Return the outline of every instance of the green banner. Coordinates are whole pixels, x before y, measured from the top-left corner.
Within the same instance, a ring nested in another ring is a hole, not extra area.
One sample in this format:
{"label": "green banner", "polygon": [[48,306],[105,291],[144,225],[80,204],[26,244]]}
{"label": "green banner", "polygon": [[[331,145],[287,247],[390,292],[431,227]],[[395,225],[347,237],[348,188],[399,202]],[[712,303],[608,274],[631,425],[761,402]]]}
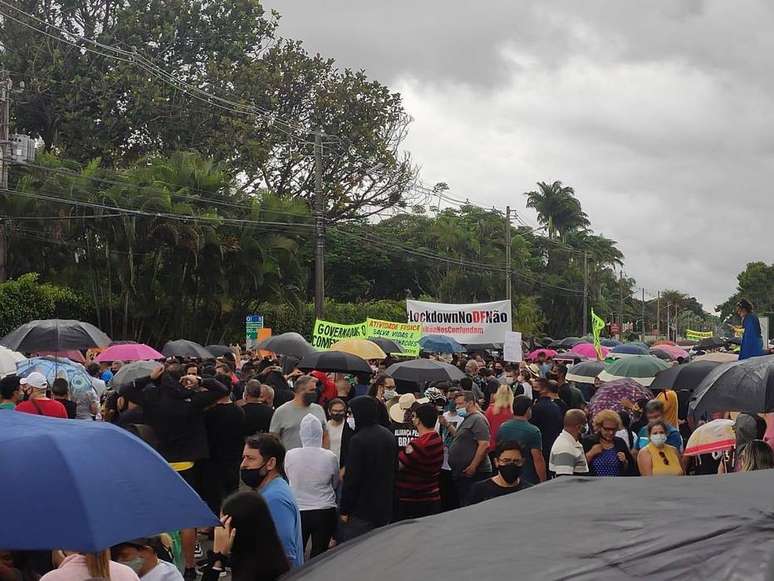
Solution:
{"label": "green banner", "polygon": [[327,350],[335,343],[343,339],[360,338],[366,338],[367,334],[366,329],[366,323],[348,324],[340,324],[317,319],[314,326],[312,340],[312,345],[319,350]]}
{"label": "green banner", "polygon": [[419,342],[422,335],[422,327],[421,323],[402,323],[368,318],[366,322],[367,332],[367,337],[372,338],[384,338],[392,340],[399,344],[403,349],[403,354],[418,357],[420,351]]}
{"label": "green banner", "polygon": [[603,319],[596,315],[592,307],[591,311],[592,325],[594,345],[596,350],[598,359],[603,361],[604,357],[601,347],[601,343],[600,338],[601,330],[605,327],[605,323]]}

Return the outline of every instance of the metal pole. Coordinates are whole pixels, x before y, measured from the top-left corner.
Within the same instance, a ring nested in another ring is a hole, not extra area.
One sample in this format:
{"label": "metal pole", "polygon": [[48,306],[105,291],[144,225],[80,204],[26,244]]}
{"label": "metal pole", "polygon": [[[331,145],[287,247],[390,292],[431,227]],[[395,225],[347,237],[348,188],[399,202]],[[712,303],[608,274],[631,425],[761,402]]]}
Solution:
{"label": "metal pole", "polygon": [[509,302],[512,298],[512,283],[511,276],[512,272],[511,253],[511,235],[510,212],[510,206],[506,206],[505,234],[505,248],[506,274],[505,272],[506,280],[506,297]]}
{"label": "metal pole", "polygon": [[667,302],[666,308],[667,306],[667,340],[671,340],[671,325],[670,314],[671,308],[670,310],[671,304]]}
{"label": "metal pole", "polygon": [[588,316],[589,312],[588,301],[589,288],[588,257],[588,252],[584,250],[584,282],[583,305],[583,311],[582,324],[583,326],[581,336],[588,334]]}
{"label": "metal pole", "polygon": [[[0,130],[0,143],[1,161],[2,167],[0,171],[0,187],[4,190],[8,190],[8,170],[10,158],[10,147],[9,138],[11,81],[4,69],[0,74],[0,98],[2,102],[0,109],[0,113],[2,116]],[[7,230],[7,225],[0,217],[0,282],[4,282],[8,279],[7,264],[8,249]]]}
{"label": "metal pole", "polygon": [[660,337],[660,300],[661,298],[660,291],[661,290],[657,291],[657,311],[656,332],[657,338]]}
{"label": "metal pole", "polygon": [[315,202],[314,206],[315,224],[315,314],[318,319],[324,317],[324,256],[325,248],[324,225],[325,202],[323,197],[322,184],[322,129],[318,128],[315,134],[314,150],[315,176],[314,184],[315,188]]}
{"label": "metal pole", "polygon": [[619,340],[622,340],[623,334],[623,319],[624,309],[623,286],[623,270],[620,271],[619,286]]}
{"label": "metal pole", "polygon": [[641,312],[642,318],[641,337],[641,341],[644,342],[645,340],[645,331],[646,327],[645,322],[645,290],[646,289],[642,288],[642,295]]}

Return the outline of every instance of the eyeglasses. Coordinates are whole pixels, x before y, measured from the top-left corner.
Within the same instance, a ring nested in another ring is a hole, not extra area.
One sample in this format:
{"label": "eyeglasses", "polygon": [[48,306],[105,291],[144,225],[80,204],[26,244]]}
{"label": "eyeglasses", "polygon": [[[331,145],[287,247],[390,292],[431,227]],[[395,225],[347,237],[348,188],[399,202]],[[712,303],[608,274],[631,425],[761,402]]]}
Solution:
{"label": "eyeglasses", "polygon": [[661,458],[664,464],[664,465],[668,466],[669,465],[669,461],[664,451],[659,451],[659,455]]}
{"label": "eyeglasses", "polygon": [[600,431],[616,432],[618,428],[616,427],[612,427],[604,426],[604,425],[600,427]]}

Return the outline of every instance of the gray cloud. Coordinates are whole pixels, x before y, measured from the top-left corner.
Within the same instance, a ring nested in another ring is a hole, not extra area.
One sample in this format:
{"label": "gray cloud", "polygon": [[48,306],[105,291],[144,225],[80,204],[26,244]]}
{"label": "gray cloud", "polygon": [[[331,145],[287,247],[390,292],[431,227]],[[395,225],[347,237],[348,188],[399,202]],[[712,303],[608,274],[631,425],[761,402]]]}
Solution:
{"label": "gray cloud", "polygon": [[626,272],[649,290],[676,288],[696,295],[710,310],[734,291],[736,275],[749,260],[774,260],[768,228],[774,208],[774,196],[767,190],[774,174],[774,111],[774,80],[769,71],[774,39],[765,23],[774,22],[774,5],[761,1],[696,0],[660,3],[577,1],[471,3],[456,1],[388,2],[366,1],[306,2],[273,0],[267,4],[282,13],[281,34],[303,40],[308,50],[336,58],[342,66],[361,68],[403,94],[407,110],[416,119],[406,145],[420,165],[424,182],[448,181],[454,192],[484,204],[513,205],[534,223],[521,195],[537,181],[559,179],[575,187],[597,230],[617,240],[626,255]]}

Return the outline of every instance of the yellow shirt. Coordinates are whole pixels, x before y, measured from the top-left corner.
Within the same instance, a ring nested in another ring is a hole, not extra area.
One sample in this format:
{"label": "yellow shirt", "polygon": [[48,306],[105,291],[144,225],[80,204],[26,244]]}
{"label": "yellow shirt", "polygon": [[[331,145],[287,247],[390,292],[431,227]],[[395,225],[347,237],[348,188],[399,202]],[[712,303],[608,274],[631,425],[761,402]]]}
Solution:
{"label": "yellow shirt", "polygon": [[673,446],[666,444],[661,450],[650,442],[643,450],[647,450],[651,457],[653,476],[678,476],[683,475],[683,471],[677,450]]}

